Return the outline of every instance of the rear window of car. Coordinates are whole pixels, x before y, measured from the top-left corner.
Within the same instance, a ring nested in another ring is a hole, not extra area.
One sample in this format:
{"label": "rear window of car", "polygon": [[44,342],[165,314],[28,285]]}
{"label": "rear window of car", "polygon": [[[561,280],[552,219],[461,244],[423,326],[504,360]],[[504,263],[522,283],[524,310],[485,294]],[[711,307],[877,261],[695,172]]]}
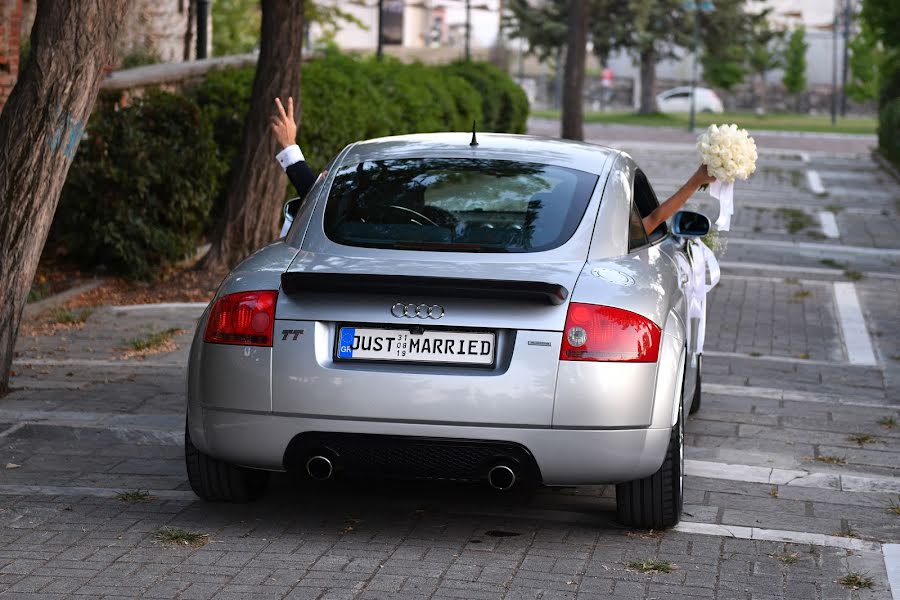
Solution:
{"label": "rear window of car", "polygon": [[415,158],[364,162],[343,168],[336,173],[326,204],[324,227],[326,235],[334,242],[351,246],[398,249],[467,252],[534,252],[552,249],[564,244],[574,233],[584,215],[598,177],[582,171],[538,163],[479,159]]}

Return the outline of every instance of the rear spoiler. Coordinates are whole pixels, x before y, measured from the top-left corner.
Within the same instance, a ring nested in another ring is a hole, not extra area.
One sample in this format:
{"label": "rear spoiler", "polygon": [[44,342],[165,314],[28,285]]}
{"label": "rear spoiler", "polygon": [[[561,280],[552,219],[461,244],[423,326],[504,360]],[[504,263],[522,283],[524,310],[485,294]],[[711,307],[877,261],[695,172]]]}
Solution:
{"label": "rear spoiler", "polygon": [[317,293],[348,293],[393,294],[403,296],[420,295],[473,298],[489,298],[540,302],[558,306],[565,302],[570,293],[563,285],[540,282],[395,275],[322,273],[316,272],[286,272],[281,275],[282,290],[289,295],[306,292]]}

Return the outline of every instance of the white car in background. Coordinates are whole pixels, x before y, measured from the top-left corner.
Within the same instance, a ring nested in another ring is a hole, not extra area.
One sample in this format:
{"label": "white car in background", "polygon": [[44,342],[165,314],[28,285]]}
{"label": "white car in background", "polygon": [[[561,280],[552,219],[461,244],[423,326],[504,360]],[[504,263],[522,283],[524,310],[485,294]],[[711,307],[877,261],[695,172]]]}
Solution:
{"label": "white car in background", "polygon": [[[667,113],[689,112],[691,103],[691,87],[677,87],[661,93],[657,95],[657,103],[660,112]],[[724,109],[721,100],[713,90],[707,88],[695,87],[696,97],[695,112],[722,113]]]}

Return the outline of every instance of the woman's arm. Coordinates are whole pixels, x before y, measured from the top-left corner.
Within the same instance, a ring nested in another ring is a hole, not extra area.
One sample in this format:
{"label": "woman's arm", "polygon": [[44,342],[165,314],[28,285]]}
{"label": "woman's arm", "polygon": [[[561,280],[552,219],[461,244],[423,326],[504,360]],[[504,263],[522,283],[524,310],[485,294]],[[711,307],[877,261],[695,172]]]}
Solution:
{"label": "woman's arm", "polygon": [[678,211],[701,185],[712,183],[716,179],[708,174],[706,165],[700,165],[683,186],[648,215],[642,219],[645,230],[649,236],[655,229]]}

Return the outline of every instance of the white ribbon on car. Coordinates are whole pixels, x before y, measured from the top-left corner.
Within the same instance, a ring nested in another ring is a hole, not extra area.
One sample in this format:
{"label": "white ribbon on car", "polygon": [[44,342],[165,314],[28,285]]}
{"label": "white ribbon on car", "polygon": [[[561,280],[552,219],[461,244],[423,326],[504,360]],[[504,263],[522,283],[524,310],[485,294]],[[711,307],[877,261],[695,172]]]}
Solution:
{"label": "white ribbon on car", "polygon": [[734,212],[734,203],[733,199],[734,183],[721,182],[717,180],[709,183],[709,192],[712,197],[719,200],[720,210],[719,216],[716,222],[717,228],[722,231],[729,231],[730,227],[731,218]]}
{"label": "white ribbon on car", "polygon": [[[687,244],[691,259],[690,269],[691,275],[685,287],[685,295],[688,306],[688,316],[686,326],[686,337],[690,342],[692,333],[692,321],[695,317],[699,320],[697,330],[696,351],[692,359],[692,366],[696,365],[696,355],[702,354],[705,340],[706,318],[706,296],[720,280],[720,266],[712,250],[699,239],[691,239]],[[709,284],[706,278],[707,270],[709,274]]]}

